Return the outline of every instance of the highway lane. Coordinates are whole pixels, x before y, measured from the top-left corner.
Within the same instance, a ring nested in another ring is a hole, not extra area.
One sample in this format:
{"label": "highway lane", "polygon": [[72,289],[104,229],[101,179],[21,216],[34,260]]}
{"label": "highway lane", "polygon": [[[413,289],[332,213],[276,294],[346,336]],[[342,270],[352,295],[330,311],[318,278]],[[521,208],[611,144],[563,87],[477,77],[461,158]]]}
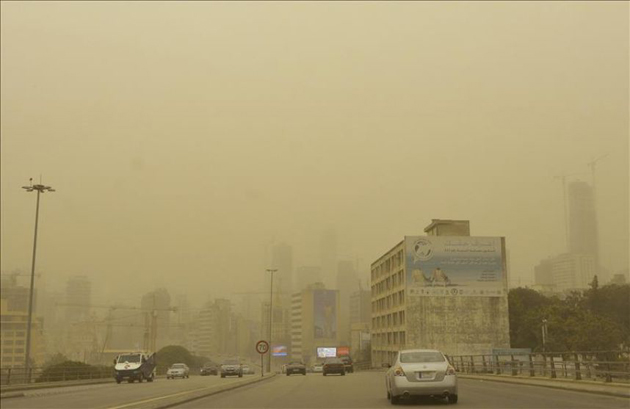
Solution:
{"label": "highway lane", "polygon": [[24,408],[71,409],[106,409],[126,405],[131,403],[183,392],[190,391],[220,384],[226,384],[253,377],[254,375],[241,378],[231,377],[223,379],[218,376],[192,376],[188,379],[181,379],[167,380],[163,378],[158,378],[152,383],[143,382],[142,384],[136,383],[131,384],[124,382],[120,384],[114,383],[65,387],[27,391],[25,397],[2,399],[1,404],[2,409]]}
{"label": "highway lane", "polygon": [[[324,377],[318,374],[310,374],[306,376],[280,376],[265,382],[226,392],[176,406],[179,409],[224,408],[357,408],[372,408],[393,407],[386,398],[384,382],[384,374],[380,372],[360,372],[343,376],[330,376]],[[459,404],[450,406],[442,400],[422,399],[397,405],[403,408],[416,407],[423,408],[430,407],[453,408],[542,409],[621,408],[628,409],[630,405],[629,399],[604,396],[580,392],[573,392],[541,387],[465,379],[460,379]]]}

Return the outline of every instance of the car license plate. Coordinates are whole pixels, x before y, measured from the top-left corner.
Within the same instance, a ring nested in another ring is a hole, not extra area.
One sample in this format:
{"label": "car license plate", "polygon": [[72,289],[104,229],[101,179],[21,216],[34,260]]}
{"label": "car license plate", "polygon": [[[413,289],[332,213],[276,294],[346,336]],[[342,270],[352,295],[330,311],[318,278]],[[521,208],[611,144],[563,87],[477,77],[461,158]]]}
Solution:
{"label": "car license plate", "polygon": [[435,376],[435,372],[417,372],[417,379],[433,379]]}

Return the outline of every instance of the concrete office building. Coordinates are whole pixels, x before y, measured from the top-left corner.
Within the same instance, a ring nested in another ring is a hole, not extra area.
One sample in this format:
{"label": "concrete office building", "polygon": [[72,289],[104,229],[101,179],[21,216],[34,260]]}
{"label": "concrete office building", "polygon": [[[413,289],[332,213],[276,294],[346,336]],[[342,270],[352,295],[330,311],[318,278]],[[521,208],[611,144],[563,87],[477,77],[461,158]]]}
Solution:
{"label": "concrete office building", "polygon": [[580,254],[591,255],[597,262],[598,256],[598,232],[594,198],[592,188],[585,182],[577,181],[569,184],[568,189],[569,223],[569,252],[575,254]]}
{"label": "concrete office building", "polygon": [[[24,368],[25,362],[26,340],[26,335],[28,323],[28,314],[26,311],[14,310],[9,310],[9,299],[0,298],[0,367],[5,368]],[[31,357],[32,361],[35,366],[41,365],[44,361],[45,347],[42,319],[34,315],[31,327]]]}
{"label": "concrete office building", "polygon": [[535,288],[543,292],[560,293],[566,293],[571,291],[587,289],[592,281],[596,273],[595,260],[592,255],[568,253],[564,253],[541,261],[535,268]]}
{"label": "concrete office building", "polygon": [[334,347],[341,346],[338,338],[339,328],[338,312],[340,307],[338,290],[327,290],[323,283],[318,283],[292,295],[291,318],[291,359],[301,361],[310,366],[319,360],[316,353],[317,347]]}
{"label": "concrete office building", "polygon": [[507,275],[505,259],[505,240],[501,237],[471,237],[468,220],[434,220],[425,230],[427,236],[408,236],[371,264],[372,322],[371,330],[372,366],[392,362],[397,351],[404,348],[435,348],[452,355],[489,353],[493,348],[508,348],[510,344],[507,291]]}
{"label": "concrete office building", "polygon": [[339,340],[349,344],[350,338],[350,299],[352,294],[360,288],[360,283],[358,278],[352,261],[345,260],[338,262],[336,287],[339,292],[340,309],[338,315],[340,326],[340,332],[338,335]]}

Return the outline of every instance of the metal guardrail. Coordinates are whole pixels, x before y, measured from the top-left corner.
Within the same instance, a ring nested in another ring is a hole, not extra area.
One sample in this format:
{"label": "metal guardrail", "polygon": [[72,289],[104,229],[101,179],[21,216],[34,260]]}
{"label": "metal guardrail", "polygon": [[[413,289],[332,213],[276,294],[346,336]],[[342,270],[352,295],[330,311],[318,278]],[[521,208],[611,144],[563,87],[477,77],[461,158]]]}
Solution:
{"label": "metal guardrail", "polygon": [[47,369],[39,367],[27,368],[29,369],[16,367],[10,368],[0,368],[0,385],[4,386],[45,382],[54,382],[113,378],[113,369],[109,368],[89,367],[80,367],[51,368]]}
{"label": "metal guardrail", "polygon": [[602,352],[567,352],[522,354],[468,355],[446,356],[457,372],[469,374],[509,374],[513,376],[546,377],[554,379],[591,380],[600,380],[606,382],[625,382],[630,383],[630,351],[604,351]]}

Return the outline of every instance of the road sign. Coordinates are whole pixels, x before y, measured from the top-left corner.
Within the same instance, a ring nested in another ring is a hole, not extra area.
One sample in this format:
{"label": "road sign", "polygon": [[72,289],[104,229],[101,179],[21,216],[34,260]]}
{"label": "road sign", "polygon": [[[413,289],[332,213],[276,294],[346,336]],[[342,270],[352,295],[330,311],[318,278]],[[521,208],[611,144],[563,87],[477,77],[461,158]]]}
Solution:
{"label": "road sign", "polygon": [[262,355],[263,354],[267,353],[269,349],[269,343],[263,340],[261,340],[256,343],[256,349],[258,353]]}

